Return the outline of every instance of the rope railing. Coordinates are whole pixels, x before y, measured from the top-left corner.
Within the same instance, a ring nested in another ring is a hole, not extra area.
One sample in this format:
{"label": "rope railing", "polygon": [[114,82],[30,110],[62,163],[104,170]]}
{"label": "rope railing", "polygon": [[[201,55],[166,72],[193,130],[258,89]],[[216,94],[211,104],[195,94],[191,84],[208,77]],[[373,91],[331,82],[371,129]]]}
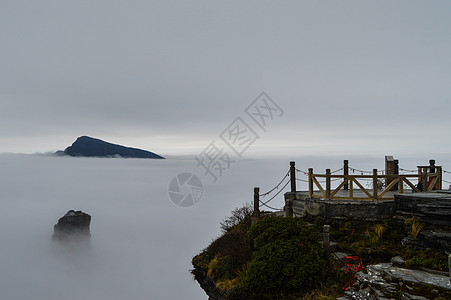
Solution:
{"label": "rope railing", "polygon": [[[317,194],[313,194],[313,184],[317,185],[322,194],[322,197],[332,197],[329,199],[345,199],[343,195],[337,194],[341,189],[349,192],[349,199],[362,199],[368,196],[368,199],[379,200],[389,199],[391,196],[387,193],[395,189],[402,193],[404,189],[410,187],[416,192],[422,191],[420,184],[420,178],[429,177],[428,183],[423,180],[423,189],[430,190],[441,188],[441,181],[451,185],[451,181],[443,178],[443,175],[451,174],[451,171],[442,169],[441,166],[435,166],[435,161],[430,159],[430,166],[422,166],[421,169],[411,169],[399,167],[397,159],[395,165],[396,174],[392,173],[388,173],[385,169],[380,170],[374,169],[372,171],[359,169],[348,165],[348,160],[344,160],[344,166],[332,171],[328,168],[325,174],[313,174],[311,167],[308,172],[295,167],[295,162],[291,161],[289,170],[283,177],[278,184],[268,191],[264,193],[259,193],[259,187],[254,188],[254,219],[258,219],[260,206],[277,211],[283,210],[267,205],[283,192],[291,182],[291,193],[296,193],[296,182],[309,183],[309,197],[321,197]],[[291,199],[297,199],[285,196],[285,203],[284,210],[287,216],[293,216],[294,213]],[[378,184],[385,179],[385,187],[380,192],[375,186],[376,181]],[[373,182],[372,191],[368,183],[366,188],[361,185],[358,181]],[[271,198],[265,201],[261,201],[259,197],[265,197],[271,194],[273,194]],[[353,190],[356,191],[355,186],[353,189],[353,184],[362,189],[353,196]],[[435,173],[429,173],[427,168],[437,168]],[[418,185],[407,178],[414,179],[418,177]],[[340,182],[332,186],[331,182]],[[320,186],[326,182],[326,188]],[[296,174],[304,175],[298,178]],[[341,172],[343,174],[335,174]]]}
{"label": "rope railing", "polygon": [[330,174],[333,174],[340,171],[344,170],[344,167],[338,169],[330,172],[332,173]]}
{"label": "rope railing", "polygon": [[[369,174],[373,174],[373,171],[369,171],[357,169],[358,168],[348,167],[349,171],[358,172],[362,173],[363,176],[363,173]],[[386,171],[384,170],[378,170],[377,172],[382,174]]]}
{"label": "rope railing", "polygon": [[283,209],[281,209],[275,208],[266,204],[260,204],[263,206],[276,211],[283,211]]}
{"label": "rope railing", "polygon": [[416,170],[406,169],[399,167],[399,171],[409,172],[413,173],[418,171]]}
{"label": "rope railing", "polygon": [[266,205],[281,193],[286,187],[290,182],[291,181],[287,181],[285,185],[272,197],[268,200],[264,202],[260,200],[260,204],[265,206]]}
{"label": "rope railing", "polygon": [[295,168],[295,171],[298,172],[302,173],[307,176],[308,176],[308,172]]}
{"label": "rope railing", "polygon": [[279,188],[279,187],[289,175],[289,171],[288,171],[279,183],[273,188],[272,189],[265,193],[260,194],[261,197],[265,197],[270,194],[274,191]]}

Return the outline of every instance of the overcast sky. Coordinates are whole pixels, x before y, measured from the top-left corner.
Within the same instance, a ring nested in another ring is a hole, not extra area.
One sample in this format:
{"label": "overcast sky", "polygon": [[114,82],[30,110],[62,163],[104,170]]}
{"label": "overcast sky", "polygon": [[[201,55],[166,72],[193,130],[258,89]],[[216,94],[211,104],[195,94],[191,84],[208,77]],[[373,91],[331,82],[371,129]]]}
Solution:
{"label": "overcast sky", "polygon": [[29,152],[65,149],[80,135],[89,135],[114,142],[147,149],[162,154],[180,154],[200,152],[239,116],[246,117],[244,109],[264,90],[285,113],[268,124],[266,133],[246,119],[261,138],[252,145],[253,151],[278,148],[280,152],[314,152],[323,151],[400,153],[449,152],[451,68],[451,1],[160,1],[4,1],[0,1],[0,152]]}

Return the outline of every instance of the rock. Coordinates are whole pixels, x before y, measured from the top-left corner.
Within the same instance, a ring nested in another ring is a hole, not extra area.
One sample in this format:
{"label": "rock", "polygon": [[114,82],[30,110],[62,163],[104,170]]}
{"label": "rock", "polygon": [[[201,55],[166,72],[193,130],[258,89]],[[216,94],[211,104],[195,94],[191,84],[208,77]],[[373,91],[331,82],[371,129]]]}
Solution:
{"label": "rock", "polygon": [[217,288],[216,283],[208,276],[207,271],[207,270],[196,267],[192,272],[196,281],[198,282],[201,287],[209,297],[208,299],[211,300],[225,300],[219,288]]}
{"label": "rock", "polygon": [[449,255],[451,252],[451,232],[447,231],[437,230],[426,230],[419,233],[420,240],[423,245],[424,243],[424,248],[431,248],[443,251]]}
{"label": "rock", "polygon": [[404,266],[405,264],[405,259],[400,256],[395,256],[397,257],[392,257],[391,259],[391,263],[395,266]]}
{"label": "rock", "polygon": [[432,248],[443,252],[449,255],[451,252],[451,232],[445,231],[438,229],[433,230],[427,230],[420,232],[415,240],[410,236],[405,237],[401,242],[403,246],[415,247],[423,249]]}
{"label": "rock", "polygon": [[344,262],[346,261],[346,257],[351,255],[348,254],[343,252],[333,252],[333,258],[336,260]]}
{"label": "rock", "polygon": [[451,226],[451,218],[448,217],[451,215],[451,193],[448,191],[432,191],[428,192],[407,194],[395,194],[394,197],[396,215],[400,216],[409,217],[413,215],[421,218],[423,222],[433,224]]}
{"label": "rock", "polygon": [[[390,263],[380,263],[382,264],[371,265],[367,266],[365,270],[357,273],[357,280],[353,286],[344,294],[351,299],[380,299],[397,297],[397,299],[414,299],[419,300],[446,296],[451,292],[451,288],[448,282],[450,277],[422,271],[406,269],[394,266]],[[418,293],[424,293],[419,296]]]}
{"label": "rock", "polygon": [[161,159],[165,158],[161,156],[149,151],[133,148],[123,146],[106,142],[101,140],[86,136],[81,136],[70,146],[63,151],[66,155],[78,157],[115,157],[117,156],[127,158],[142,158]]}
{"label": "rock", "polygon": [[52,238],[54,241],[67,242],[73,242],[77,243],[83,240],[90,239],[90,226],[91,216],[81,211],[69,210],[64,216],[59,219],[57,224],[54,227],[54,233]]}
{"label": "rock", "polygon": [[429,299],[422,296],[412,295],[411,295],[407,293],[403,294],[406,296],[406,299],[417,300],[427,300]]}

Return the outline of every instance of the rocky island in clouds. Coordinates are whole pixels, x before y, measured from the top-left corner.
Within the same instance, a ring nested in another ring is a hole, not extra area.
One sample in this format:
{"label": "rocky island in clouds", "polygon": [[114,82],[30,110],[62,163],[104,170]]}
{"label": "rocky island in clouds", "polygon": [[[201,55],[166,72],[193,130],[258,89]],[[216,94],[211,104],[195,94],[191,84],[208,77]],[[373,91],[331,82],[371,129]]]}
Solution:
{"label": "rocky island in clouds", "polygon": [[78,157],[114,157],[118,156],[126,158],[142,158],[161,159],[165,158],[161,156],[152,152],[140,149],[128,147],[110,143],[105,141],[87,136],[81,136],[70,146],[63,151],[56,152],[57,155],[66,155]]}

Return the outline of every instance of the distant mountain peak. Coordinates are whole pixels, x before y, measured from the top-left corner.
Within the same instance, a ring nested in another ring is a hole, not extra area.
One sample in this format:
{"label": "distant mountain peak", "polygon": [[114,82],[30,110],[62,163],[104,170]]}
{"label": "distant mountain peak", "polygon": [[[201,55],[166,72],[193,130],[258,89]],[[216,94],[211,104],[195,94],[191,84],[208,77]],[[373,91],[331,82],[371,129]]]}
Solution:
{"label": "distant mountain peak", "polygon": [[[95,138],[87,136],[79,136],[73,144],[65,149],[64,152],[65,155],[80,157],[113,157],[118,156],[126,158],[141,158],[164,159],[164,157],[149,151],[144,150],[135,148],[127,147],[111,143]],[[62,154],[59,150],[56,154]]]}

